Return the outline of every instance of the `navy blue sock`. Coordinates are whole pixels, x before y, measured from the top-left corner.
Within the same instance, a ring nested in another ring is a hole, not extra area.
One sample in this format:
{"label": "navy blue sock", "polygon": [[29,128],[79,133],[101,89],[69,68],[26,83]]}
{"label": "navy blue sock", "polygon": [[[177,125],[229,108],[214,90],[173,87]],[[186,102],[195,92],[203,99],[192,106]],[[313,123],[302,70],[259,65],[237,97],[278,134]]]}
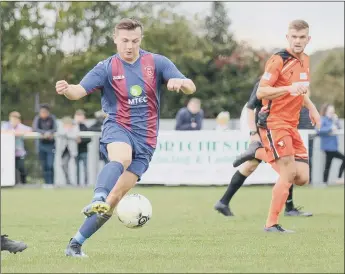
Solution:
{"label": "navy blue sock", "polygon": [[102,214],[104,215],[96,214],[95,214],[85,219],[84,223],[74,237],[73,238],[71,243],[76,242],[82,245],[85,241],[87,239],[90,237],[102,226],[110,219],[111,215]]}
{"label": "navy blue sock", "polygon": [[124,167],[121,163],[114,161],[110,161],[112,162],[107,163],[104,167],[99,174],[97,178],[97,181],[94,192],[94,196],[93,201],[105,201],[108,195],[124,171]]}

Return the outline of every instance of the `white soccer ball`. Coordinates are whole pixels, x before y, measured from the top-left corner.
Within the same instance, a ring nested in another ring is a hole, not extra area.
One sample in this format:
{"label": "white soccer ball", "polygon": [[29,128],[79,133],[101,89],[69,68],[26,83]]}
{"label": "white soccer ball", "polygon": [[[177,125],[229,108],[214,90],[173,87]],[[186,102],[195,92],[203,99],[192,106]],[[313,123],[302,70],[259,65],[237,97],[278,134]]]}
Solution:
{"label": "white soccer ball", "polygon": [[147,198],[142,195],[138,194],[130,194],[123,197],[120,201],[117,206],[116,211],[118,218],[126,227],[131,228],[140,228],[150,220],[152,216],[152,206],[150,202]]}

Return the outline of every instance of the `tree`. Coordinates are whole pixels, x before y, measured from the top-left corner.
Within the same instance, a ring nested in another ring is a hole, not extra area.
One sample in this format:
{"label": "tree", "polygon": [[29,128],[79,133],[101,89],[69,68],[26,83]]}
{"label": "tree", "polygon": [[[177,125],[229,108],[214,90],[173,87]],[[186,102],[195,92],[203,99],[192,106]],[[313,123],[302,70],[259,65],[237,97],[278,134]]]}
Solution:
{"label": "tree", "polygon": [[342,50],[340,51],[330,51],[326,57],[320,62],[312,75],[311,94],[313,99],[319,108],[323,103],[330,103],[334,105],[339,116],[344,118],[344,51]]}
{"label": "tree", "polygon": [[259,62],[254,58],[246,58],[247,53],[254,55],[253,50],[235,41],[233,35],[229,30],[231,22],[224,3],[220,2],[213,2],[210,15],[206,16],[204,25],[205,33],[205,39],[209,45],[205,48],[204,59],[199,61],[199,73],[196,77],[197,87],[201,87],[200,93],[197,96],[201,98],[203,102],[203,108],[205,112],[205,116],[212,118],[216,116],[220,111],[225,110],[229,111],[233,117],[239,117],[244,104],[248,99],[253,85],[258,73]]}

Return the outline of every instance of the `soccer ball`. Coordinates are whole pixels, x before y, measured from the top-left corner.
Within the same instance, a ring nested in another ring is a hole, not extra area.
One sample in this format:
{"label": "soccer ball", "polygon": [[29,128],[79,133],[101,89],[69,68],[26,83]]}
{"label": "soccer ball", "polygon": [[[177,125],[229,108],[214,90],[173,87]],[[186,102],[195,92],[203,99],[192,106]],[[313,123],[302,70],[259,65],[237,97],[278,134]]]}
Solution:
{"label": "soccer ball", "polygon": [[117,206],[116,211],[118,218],[126,227],[131,228],[140,228],[149,221],[152,215],[152,206],[150,202],[147,198],[142,195],[138,194],[130,194],[123,197]]}

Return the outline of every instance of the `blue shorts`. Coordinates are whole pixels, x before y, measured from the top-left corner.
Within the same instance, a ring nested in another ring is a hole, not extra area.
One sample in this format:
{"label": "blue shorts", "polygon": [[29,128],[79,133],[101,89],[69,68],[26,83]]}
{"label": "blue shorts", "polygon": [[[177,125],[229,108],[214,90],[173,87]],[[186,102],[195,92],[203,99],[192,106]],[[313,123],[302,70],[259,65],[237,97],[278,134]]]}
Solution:
{"label": "blue shorts", "polygon": [[102,135],[100,142],[100,152],[104,155],[105,160],[109,161],[108,157],[107,148],[107,144],[115,142],[123,142],[129,144],[132,148],[132,161],[130,165],[126,170],[133,173],[139,177],[138,182],[148,168],[153,155],[155,149],[149,145],[145,143],[145,139],[137,136],[132,132],[131,132],[115,122],[110,120],[108,120],[103,124]]}

